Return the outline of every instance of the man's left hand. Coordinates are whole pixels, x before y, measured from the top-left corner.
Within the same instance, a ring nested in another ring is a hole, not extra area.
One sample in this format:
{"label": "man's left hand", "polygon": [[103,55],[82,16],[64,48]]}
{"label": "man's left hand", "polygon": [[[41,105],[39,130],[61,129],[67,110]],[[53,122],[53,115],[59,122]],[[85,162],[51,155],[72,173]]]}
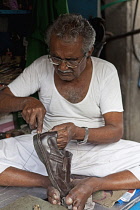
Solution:
{"label": "man's left hand", "polygon": [[57,143],[59,149],[64,149],[70,140],[75,139],[75,135],[77,126],[73,123],[65,123],[63,124],[62,124],[55,126],[50,130],[52,131],[56,131],[58,132]]}

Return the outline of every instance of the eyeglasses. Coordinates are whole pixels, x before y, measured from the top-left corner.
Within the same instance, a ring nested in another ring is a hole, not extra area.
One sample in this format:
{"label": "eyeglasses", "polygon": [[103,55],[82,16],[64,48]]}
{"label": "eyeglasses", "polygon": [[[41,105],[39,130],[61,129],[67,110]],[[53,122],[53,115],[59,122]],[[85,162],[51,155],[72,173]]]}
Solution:
{"label": "eyeglasses", "polygon": [[63,62],[65,62],[67,67],[72,68],[77,68],[83,60],[86,55],[86,54],[85,52],[81,59],[82,60],[78,61],[79,58],[77,58],[77,60],[68,59],[64,59],[58,58],[54,56],[49,55],[48,57],[51,64],[52,63],[54,65],[59,65]]}

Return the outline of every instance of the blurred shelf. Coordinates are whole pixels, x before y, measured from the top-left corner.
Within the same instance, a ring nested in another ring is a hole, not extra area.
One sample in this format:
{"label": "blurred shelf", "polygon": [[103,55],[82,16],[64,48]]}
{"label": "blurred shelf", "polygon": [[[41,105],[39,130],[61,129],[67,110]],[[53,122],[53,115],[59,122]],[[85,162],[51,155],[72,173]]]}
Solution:
{"label": "blurred shelf", "polygon": [[10,14],[31,14],[31,10],[0,10],[0,14],[6,15],[5,14],[7,15]]}

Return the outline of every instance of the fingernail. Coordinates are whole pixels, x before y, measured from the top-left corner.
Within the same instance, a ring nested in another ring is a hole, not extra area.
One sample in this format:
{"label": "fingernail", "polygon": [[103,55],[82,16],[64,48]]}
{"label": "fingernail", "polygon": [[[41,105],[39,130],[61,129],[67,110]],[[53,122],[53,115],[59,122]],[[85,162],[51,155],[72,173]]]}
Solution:
{"label": "fingernail", "polygon": [[60,198],[55,194],[54,193],[54,198],[56,199]]}
{"label": "fingernail", "polygon": [[72,198],[68,198],[66,199],[68,204],[72,204],[73,201]]}
{"label": "fingernail", "polygon": [[58,196],[54,195],[54,198],[57,199],[57,197]]}
{"label": "fingernail", "polygon": [[57,204],[57,201],[55,200],[53,200],[53,204]]}
{"label": "fingernail", "polygon": [[38,129],[37,132],[38,134],[42,134],[41,133]]}

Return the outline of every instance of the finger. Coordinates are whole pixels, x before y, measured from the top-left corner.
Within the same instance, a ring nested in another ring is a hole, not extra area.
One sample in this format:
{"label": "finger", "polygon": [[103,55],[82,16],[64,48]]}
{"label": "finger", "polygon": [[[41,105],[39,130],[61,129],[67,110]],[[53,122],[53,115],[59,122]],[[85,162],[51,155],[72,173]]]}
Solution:
{"label": "finger", "polygon": [[85,205],[80,203],[81,202],[77,200],[73,205],[73,210],[84,210]]}
{"label": "finger", "polygon": [[56,200],[52,197],[48,196],[48,201],[52,204],[56,205],[56,204],[60,205],[61,204],[60,200]]}
{"label": "finger", "polygon": [[67,206],[68,205],[72,205],[74,201],[73,200],[72,198],[67,196],[65,201],[66,201]]}
{"label": "finger", "polygon": [[37,133],[41,133],[43,128],[43,121],[42,120],[38,120],[37,118]]}
{"label": "finger", "polygon": [[[83,204],[81,204],[81,200],[75,197],[76,198],[69,198],[71,197],[67,198],[67,204],[70,205],[72,205],[72,210],[83,210],[85,205]],[[68,203],[69,203],[70,204],[68,204]]]}
{"label": "finger", "polygon": [[85,199],[82,198],[84,197],[81,197],[79,193],[77,192],[79,191],[72,190],[75,188],[73,188],[66,197],[66,199],[65,200],[67,205],[72,205],[72,210],[83,210],[85,205]]}
{"label": "finger", "polygon": [[47,190],[47,194],[49,197],[53,197],[55,200],[60,200],[60,192],[52,186],[49,186]]}
{"label": "finger", "polygon": [[28,122],[30,126],[31,129],[35,129],[37,126],[36,113],[33,112],[31,113],[30,114],[29,122]]}
{"label": "finger", "polygon": [[[57,146],[59,149],[64,149],[66,146],[67,145],[67,142],[64,142],[62,138],[61,141],[59,141],[59,142],[57,141]],[[58,140],[58,139],[57,139]]]}
{"label": "finger", "polygon": [[23,117],[30,126],[31,128],[35,128],[36,122],[36,118],[35,109],[27,108],[27,107],[22,111],[22,115]]}
{"label": "finger", "polygon": [[58,149],[61,150],[65,148],[67,146],[65,145],[57,145]]}
{"label": "finger", "polygon": [[44,114],[41,110],[40,113],[39,111],[36,117],[37,125],[37,132],[40,133],[42,132],[43,127],[43,123],[45,115],[45,112]]}
{"label": "finger", "polygon": [[57,138],[57,144],[58,148],[65,148],[68,143],[68,142],[67,138],[63,137],[59,138]]}
{"label": "finger", "polygon": [[22,114],[23,119],[29,124],[29,121],[30,117],[29,112],[28,112],[25,110],[23,110],[21,114]]}

